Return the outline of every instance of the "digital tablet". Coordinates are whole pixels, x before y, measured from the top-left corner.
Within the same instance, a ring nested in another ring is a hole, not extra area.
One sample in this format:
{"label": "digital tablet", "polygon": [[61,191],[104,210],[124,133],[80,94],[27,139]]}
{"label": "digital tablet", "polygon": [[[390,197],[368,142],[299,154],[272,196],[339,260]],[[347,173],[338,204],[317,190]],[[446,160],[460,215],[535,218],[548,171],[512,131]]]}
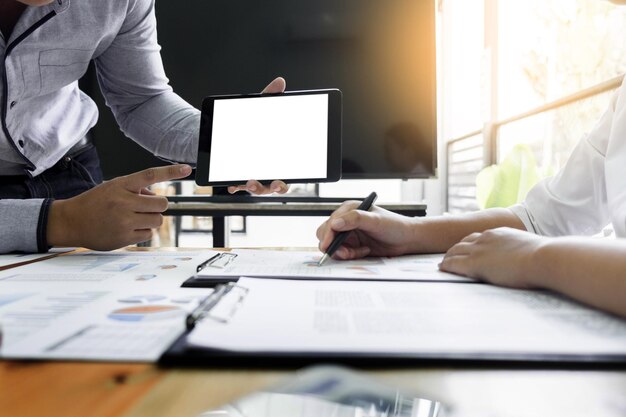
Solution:
{"label": "digital tablet", "polygon": [[338,89],[296,91],[277,94],[261,94],[214,96],[203,99],[196,178],[196,183],[202,185],[221,186],[243,184],[252,179],[267,183],[273,180],[282,180],[289,183],[332,182],[340,180],[341,169],[342,97]]}

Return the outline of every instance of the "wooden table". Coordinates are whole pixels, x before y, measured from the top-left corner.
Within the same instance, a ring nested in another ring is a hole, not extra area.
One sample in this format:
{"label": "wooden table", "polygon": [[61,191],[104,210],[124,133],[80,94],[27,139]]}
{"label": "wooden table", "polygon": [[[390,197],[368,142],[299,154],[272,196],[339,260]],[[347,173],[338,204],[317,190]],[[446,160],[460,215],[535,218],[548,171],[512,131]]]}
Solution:
{"label": "wooden table", "polygon": [[[114,417],[191,417],[251,392],[275,383],[291,374],[290,370],[210,369],[162,369],[149,364],[89,363],[0,361],[0,417]],[[416,366],[404,369],[366,370],[362,371],[388,383],[427,398],[439,400],[463,414],[458,415],[513,417],[529,416],[606,417],[626,416],[626,370],[527,370],[523,369],[437,368]]]}
{"label": "wooden table", "polygon": [[[193,417],[204,411],[276,382],[289,375],[291,371],[236,370],[162,370],[150,365],[77,363],[23,362],[0,362],[0,415],[14,417],[60,416],[67,417],[111,417],[115,416],[136,417]],[[626,372],[571,371],[486,370],[474,369],[416,369],[364,371],[389,383],[410,390],[428,398],[437,399],[468,415],[483,416],[512,416],[623,417],[626,413]]]}

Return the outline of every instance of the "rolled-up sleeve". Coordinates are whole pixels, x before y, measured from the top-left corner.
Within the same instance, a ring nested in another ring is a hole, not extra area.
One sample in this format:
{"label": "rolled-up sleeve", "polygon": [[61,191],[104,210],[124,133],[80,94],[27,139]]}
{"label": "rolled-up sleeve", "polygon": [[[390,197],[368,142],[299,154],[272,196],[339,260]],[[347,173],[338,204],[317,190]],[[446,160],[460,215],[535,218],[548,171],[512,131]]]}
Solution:
{"label": "rolled-up sleeve", "polygon": [[52,200],[48,199],[38,199],[16,200],[9,199],[0,201],[0,253],[19,252],[33,253],[38,252],[44,252],[49,249],[46,238],[47,221],[48,213]]}
{"label": "rolled-up sleeve", "polygon": [[524,203],[517,204],[508,208],[521,220],[525,227],[527,231],[538,234],[537,230],[535,226],[536,222],[532,216],[532,212],[528,208],[526,202],[522,202]]}
{"label": "rolled-up sleeve", "polygon": [[592,235],[599,232],[610,223],[610,213],[607,200],[605,165],[606,152],[612,124],[615,100],[591,132],[578,143],[565,165],[556,176],[542,180],[529,192],[524,202],[509,208],[521,219],[528,231],[545,236],[580,235]]}
{"label": "rolled-up sleeve", "polygon": [[200,112],[173,92],[164,71],[156,33],[156,21],[154,9],[154,0],[131,0],[125,21],[115,39],[105,52],[95,59],[100,87],[106,100],[123,132],[142,146],[163,159],[192,163],[196,161],[198,136],[200,120]]}

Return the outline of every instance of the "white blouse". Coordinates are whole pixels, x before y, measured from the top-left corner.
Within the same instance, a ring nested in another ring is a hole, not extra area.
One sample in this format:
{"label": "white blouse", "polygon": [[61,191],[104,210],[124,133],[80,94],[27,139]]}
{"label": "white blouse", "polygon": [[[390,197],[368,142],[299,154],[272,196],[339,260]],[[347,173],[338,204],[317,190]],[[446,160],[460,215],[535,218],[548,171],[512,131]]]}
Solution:
{"label": "white blouse", "polygon": [[591,132],[579,142],[563,169],[555,176],[541,181],[531,190],[522,204],[515,205],[510,209],[521,219],[528,231],[547,236],[576,235],[594,235],[611,223],[617,237],[626,237],[626,82],[622,85],[611,101],[611,105]]}

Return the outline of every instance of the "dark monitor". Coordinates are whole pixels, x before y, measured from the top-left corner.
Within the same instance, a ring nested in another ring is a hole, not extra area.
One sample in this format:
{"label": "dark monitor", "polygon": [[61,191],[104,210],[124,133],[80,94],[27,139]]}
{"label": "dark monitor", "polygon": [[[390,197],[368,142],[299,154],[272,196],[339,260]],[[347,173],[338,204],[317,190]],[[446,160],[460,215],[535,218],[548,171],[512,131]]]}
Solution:
{"label": "dark monitor", "polygon": [[[344,98],[343,141],[343,178],[428,178],[436,175],[436,87],[435,0],[187,0],[157,2],[158,33],[166,72],[175,91],[198,109],[206,95],[258,92],[277,75],[286,77],[288,90],[340,88]],[[112,135],[111,118],[101,121],[94,134],[99,148],[115,143],[108,138],[99,141],[103,134]],[[121,162],[118,147],[114,152],[118,167]],[[138,159],[130,157],[128,163],[136,163]]]}

